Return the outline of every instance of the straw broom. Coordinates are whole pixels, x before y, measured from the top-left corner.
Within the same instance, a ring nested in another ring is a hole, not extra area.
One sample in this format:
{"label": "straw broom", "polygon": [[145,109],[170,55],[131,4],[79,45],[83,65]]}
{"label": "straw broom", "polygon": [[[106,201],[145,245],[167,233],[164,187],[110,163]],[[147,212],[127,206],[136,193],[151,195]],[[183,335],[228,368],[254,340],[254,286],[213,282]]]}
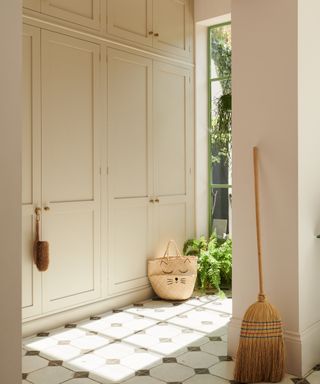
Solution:
{"label": "straw broom", "polygon": [[250,306],[246,312],[241,326],[240,341],[237,353],[234,377],[237,382],[244,383],[269,382],[278,382],[282,380],[284,373],[284,346],[282,324],[279,312],[267,300],[264,291],[262,268],[261,235],[260,231],[259,192],[258,175],[258,148],[254,146],[253,151],[254,177],[255,195],[256,227],[258,257],[259,277],[259,288],[258,301]]}

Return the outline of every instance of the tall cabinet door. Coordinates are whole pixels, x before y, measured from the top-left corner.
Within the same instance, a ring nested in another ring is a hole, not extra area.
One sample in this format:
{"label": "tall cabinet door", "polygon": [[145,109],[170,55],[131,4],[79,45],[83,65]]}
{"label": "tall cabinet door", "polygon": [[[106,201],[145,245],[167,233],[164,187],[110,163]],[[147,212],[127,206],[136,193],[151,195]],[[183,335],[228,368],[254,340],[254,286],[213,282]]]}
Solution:
{"label": "tall cabinet door", "polygon": [[112,49],[108,49],[108,145],[109,195],[109,289],[111,294],[147,285],[146,261],[150,251],[150,236],[152,232],[152,205],[149,200],[152,190],[151,147],[150,139],[151,115],[151,101],[152,61],[146,58]]}
{"label": "tall cabinet door", "polygon": [[176,54],[186,56],[191,56],[191,31],[190,10],[189,8],[191,3],[190,0],[153,0],[153,12],[154,38],[153,43],[154,47]]}
{"label": "tall cabinet door", "polygon": [[41,312],[41,275],[37,270],[33,262],[33,243],[35,239],[35,224],[34,209],[41,204],[41,186],[40,182],[41,174],[40,141],[41,137],[40,112],[40,29],[33,27],[24,25],[23,30],[23,113],[22,140],[22,309],[22,314],[24,318],[36,315]]}
{"label": "tall cabinet door", "polygon": [[152,45],[152,0],[108,0],[107,17],[107,23],[108,33],[120,37],[133,41],[147,45]]}
{"label": "tall cabinet door", "polygon": [[61,19],[75,23],[80,25],[89,27],[93,29],[100,29],[100,0],[41,0],[41,12]]}
{"label": "tall cabinet door", "polygon": [[163,252],[167,243],[171,238],[175,239],[181,248],[184,242],[192,232],[193,213],[192,208],[192,175],[193,171],[192,144],[192,126],[190,116],[190,73],[185,69],[171,65],[155,62],[153,80],[153,103],[154,107],[153,120],[154,185],[156,225],[155,231],[156,235],[154,251],[156,256],[160,256]]}
{"label": "tall cabinet door", "polygon": [[51,311],[83,303],[100,297],[100,189],[99,120],[100,78],[99,45],[56,33],[42,30],[41,34],[42,93],[42,144],[43,234],[44,240],[49,241],[50,263],[48,271],[43,274],[43,303],[45,311]]}

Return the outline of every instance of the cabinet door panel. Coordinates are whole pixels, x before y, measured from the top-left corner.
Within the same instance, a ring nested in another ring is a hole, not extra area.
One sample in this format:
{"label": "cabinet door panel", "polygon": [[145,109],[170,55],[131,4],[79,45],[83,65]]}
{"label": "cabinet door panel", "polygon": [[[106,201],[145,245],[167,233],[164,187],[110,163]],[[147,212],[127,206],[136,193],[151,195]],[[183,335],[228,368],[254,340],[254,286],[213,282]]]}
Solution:
{"label": "cabinet door panel", "polygon": [[148,285],[147,272],[147,258],[149,253],[150,233],[152,229],[151,220],[151,214],[148,199],[141,199],[128,199],[114,200],[110,209],[110,237],[109,284],[110,292],[114,293]]}
{"label": "cabinet door panel", "polygon": [[41,5],[41,12],[58,18],[95,29],[99,29],[100,23],[100,0],[42,0]]}
{"label": "cabinet door panel", "polygon": [[24,318],[36,315],[41,312],[41,275],[37,270],[33,262],[33,243],[35,239],[34,228],[35,224],[34,211],[35,207],[40,205],[41,199],[41,177],[40,168],[41,164],[40,149],[41,130],[40,119],[40,30],[34,27],[23,25],[23,112],[22,135],[22,309],[22,316]]}
{"label": "cabinet door panel", "polygon": [[182,252],[183,245],[189,235],[189,231],[188,224],[190,220],[188,209],[188,200],[184,197],[177,197],[161,198],[159,203],[155,207],[155,220],[156,240],[154,250],[154,257],[158,257],[163,256],[165,250],[169,240],[174,239]]}
{"label": "cabinet door panel", "polygon": [[109,187],[110,196],[114,198],[147,197],[152,185],[150,170],[148,163],[150,156],[149,142],[151,113],[151,76],[152,61],[145,58],[116,50],[108,49],[108,135],[109,143],[108,147]]}
{"label": "cabinet door panel", "polygon": [[23,0],[23,7],[26,8],[36,11],[40,12],[40,0]]}
{"label": "cabinet door panel", "polygon": [[190,27],[190,21],[189,12],[190,2],[187,0],[154,0],[153,10],[154,36],[153,45],[158,48],[175,54],[187,56],[191,54],[190,35],[191,28]]}
{"label": "cabinet door panel", "polygon": [[[51,209],[43,211],[44,238],[49,241],[51,263],[48,271],[43,275],[44,291],[44,309],[48,311],[78,304],[100,297],[100,186],[99,121],[98,103],[100,90],[99,46],[91,43],[47,31],[42,31],[42,74],[43,78],[42,89],[42,159],[43,203]],[[59,287],[56,286],[59,278]]]}
{"label": "cabinet door panel", "polygon": [[152,0],[108,0],[108,7],[107,12],[108,16],[107,29],[110,34],[136,42],[148,45],[152,45],[152,34],[148,33],[152,31]]}
{"label": "cabinet door panel", "polygon": [[154,105],[153,126],[154,130],[153,134],[155,165],[155,195],[159,196],[178,195],[186,195],[187,189],[188,159],[187,154],[190,139],[189,128],[190,121],[189,112],[189,87],[188,72],[183,69],[169,65],[155,62],[154,67],[153,99]]}

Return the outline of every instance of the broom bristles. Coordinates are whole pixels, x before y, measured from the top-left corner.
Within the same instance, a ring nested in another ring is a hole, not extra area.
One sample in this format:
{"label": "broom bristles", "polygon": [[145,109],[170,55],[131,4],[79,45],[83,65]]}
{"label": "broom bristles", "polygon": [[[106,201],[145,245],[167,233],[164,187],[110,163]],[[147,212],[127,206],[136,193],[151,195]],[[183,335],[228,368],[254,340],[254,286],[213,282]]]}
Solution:
{"label": "broom bristles", "polygon": [[266,301],[264,295],[260,295],[258,301],[249,307],[244,316],[241,328],[240,341],[236,358],[234,377],[237,382],[244,383],[269,382],[280,382],[284,374],[284,345],[282,324],[280,316],[276,308]]}

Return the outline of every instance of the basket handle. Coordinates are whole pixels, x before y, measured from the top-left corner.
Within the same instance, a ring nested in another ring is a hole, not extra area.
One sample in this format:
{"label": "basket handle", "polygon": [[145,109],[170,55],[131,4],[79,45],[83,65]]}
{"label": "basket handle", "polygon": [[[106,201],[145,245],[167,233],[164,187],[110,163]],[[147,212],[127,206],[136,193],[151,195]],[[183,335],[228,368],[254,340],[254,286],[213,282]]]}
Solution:
{"label": "basket handle", "polygon": [[182,256],[177,245],[175,241],[171,239],[168,243],[164,254],[163,258],[167,258],[168,260],[169,256],[169,253],[168,255],[170,248],[171,247],[169,246],[174,245],[176,253],[176,257],[177,256],[181,258],[182,258]]}

